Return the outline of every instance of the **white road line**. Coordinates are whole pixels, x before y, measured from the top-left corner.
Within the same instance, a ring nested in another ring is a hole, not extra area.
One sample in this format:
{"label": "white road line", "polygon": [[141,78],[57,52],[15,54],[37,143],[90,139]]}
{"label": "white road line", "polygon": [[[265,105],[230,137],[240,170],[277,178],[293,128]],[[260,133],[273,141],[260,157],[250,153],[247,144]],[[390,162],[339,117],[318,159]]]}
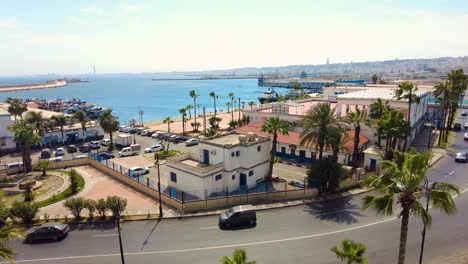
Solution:
{"label": "white road line", "polygon": [[451,172],[444,176],[444,178],[446,178],[451,175],[455,173],[455,170]]}
{"label": "white road line", "polygon": [[[291,241],[308,239],[313,238],[331,235],[347,232],[364,228],[369,227],[388,222],[399,219],[395,217],[371,223],[350,228],[316,234],[272,240],[252,242],[219,246],[181,249],[160,251],[136,252],[124,254],[130,256],[163,254],[172,253],[199,251],[220,249],[227,248],[243,247],[276,243],[287,242]],[[16,263],[39,262],[50,261],[67,260],[85,258],[112,257],[116,257],[121,255],[117,253],[112,254],[91,255],[75,256],[64,257],[48,258],[38,259],[22,260],[17,260]],[[468,188],[460,192],[460,195],[468,191]],[[0,262],[3,264],[8,264],[8,262]],[[451,196],[456,197],[457,195]]]}
{"label": "white road line", "polygon": [[119,234],[106,234],[102,235],[93,235],[93,237],[105,237],[116,236]]}
{"label": "white road line", "polygon": [[217,226],[214,226],[210,227],[204,227],[200,228],[201,230],[208,229],[216,229],[220,227]]}

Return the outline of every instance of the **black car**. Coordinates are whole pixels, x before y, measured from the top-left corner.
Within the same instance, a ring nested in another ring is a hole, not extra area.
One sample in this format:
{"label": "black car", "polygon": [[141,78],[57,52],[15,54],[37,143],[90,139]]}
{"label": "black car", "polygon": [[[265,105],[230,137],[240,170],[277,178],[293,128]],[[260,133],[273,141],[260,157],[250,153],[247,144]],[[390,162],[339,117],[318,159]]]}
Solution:
{"label": "black car", "polygon": [[91,151],[91,147],[89,145],[85,144],[86,145],[83,145],[79,147],[79,151],[83,153],[87,153]]}
{"label": "black car", "polygon": [[98,154],[98,155],[101,160],[104,159],[112,159],[116,157],[111,153],[105,152],[101,152],[99,153]]}
{"label": "black car", "polygon": [[129,133],[132,134],[136,134],[137,133],[137,129],[135,128],[130,128]]}
{"label": "black car", "polygon": [[233,207],[227,211],[222,213],[219,218],[219,226],[222,228],[230,228],[235,226],[244,225],[255,225],[257,220],[256,215],[255,208],[251,205],[242,205]]}
{"label": "black car", "polygon": [[460,123],[455,123],[453,128],[455,129],[453,130],[459,131],[463,128],[462,127]]}
{"label": "black car", "polygon": [[50,149],[48,148],[46,148],[42,150],[40,155],[40,159],[48,159],[50,158],[52,153]]}
{"label": "black car", "polygon": [[78,150],[76,146],[74,145],[69,145],[67,148],[67,152],[70,153],[76,153]]}
{"label": "black car", "polygon": [[32,242],[38,240],[52,240],[56,241],[63,238],[67,236],[70,229],[68,225],[60,223],[54,222],[50,222],[44,224],[40,226],[33,227],[26,232],[25,240],[28,242]]}

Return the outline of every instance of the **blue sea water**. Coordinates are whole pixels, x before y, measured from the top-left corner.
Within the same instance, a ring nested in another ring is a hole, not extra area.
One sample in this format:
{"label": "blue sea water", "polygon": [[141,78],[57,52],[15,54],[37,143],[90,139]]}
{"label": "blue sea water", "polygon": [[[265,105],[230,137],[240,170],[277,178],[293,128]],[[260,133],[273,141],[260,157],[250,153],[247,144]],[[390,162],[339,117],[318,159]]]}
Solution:
{"label": "blue sea water", "polygon": [[[138,120],[138,109],[144,110],[143,121],[150,121],[159,120],[167,116],[179,116],[178,109],[193,104],[193,100],[189,95],[189,90],[194,90],[200,95],[196,101],[200,106],[200,114],[204,106],[207,112],[213,111],[213,98],[208,95],[212,90],[218,95],[217,108],[226,108],[226,102],[230,101],[228,93],[233,92],[236,98],[246,102],[245,107],[248,107],[247,102],[252,101],[258,103],[257,97],[260,96],[265,87],[258,87],[256,79],[214,80],[194,80],[152,81],[152,78],[194,78],[188,76],[119,75],[101,75],[79,76],[80,79],[91,81],[80,83],[71,83],[64,87],[13,92],[0,92],[0,101],[4,101],[7,97],[55,99],[57,98],[66,99],[76,98],[105,107],[112,108],[114,115],[119,117],[120,123],[127,123],[132,119]],[[44,82],[53,77],[41,76],[43,77],[0,77],[0,85],[24,84]],[[278,88],[278,93],[286,90]]]}

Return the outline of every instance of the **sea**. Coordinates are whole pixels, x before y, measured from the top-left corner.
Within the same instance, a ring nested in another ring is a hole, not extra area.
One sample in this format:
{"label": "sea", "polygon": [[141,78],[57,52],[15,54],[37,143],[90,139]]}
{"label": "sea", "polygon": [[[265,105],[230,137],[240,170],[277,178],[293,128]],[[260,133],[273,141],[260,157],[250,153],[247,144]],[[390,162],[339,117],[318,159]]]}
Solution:
{"label": "sea", "polygon": [[[66,76],[68,78],[77,78],[90,82],[71,83],[63,87],[12,92],[0,92],[0,102],[9,97],[15,97],[23,99],[39,98],[44,99],[69,99],[76,98],[100,105],[105,108],[111,108],[114,115],[118,117],[121,124],[127,124],[132,119],[139,120],[139,110],[143,111],[143,122],[160,120],[168,116],[180,116],[178,109],[191,105],[193,106],[193,100],[189,95],[189,90],[195,90],[198,95],[197,102],[197,112],[201,114],[204,106],[207,112],[214,111],[213,98],[208,95],[213,91],[219,97],[216,101],[217,109],[227,109],[226,103],[230,101],[228,93],[234,93],[236,100],[240,99],[245,102],[245,107],[249,107],[247,103],[253,101],[258,104],[258,97],[268,88],[257,86],[257,79],[226,79],[204,80],[188,80],[198,77],[194,76],[135,74],[114,74],[110,75]],[[26,77],[0,77],[0,85],[11,85],[35,83],[40,83],[58,77],[44,76],[30,76]],[[281,88],[274,88],[280,93],[284,93],[287,89]],[[183,79],[181,80],[164,80],[154,81],[151,79]]]}

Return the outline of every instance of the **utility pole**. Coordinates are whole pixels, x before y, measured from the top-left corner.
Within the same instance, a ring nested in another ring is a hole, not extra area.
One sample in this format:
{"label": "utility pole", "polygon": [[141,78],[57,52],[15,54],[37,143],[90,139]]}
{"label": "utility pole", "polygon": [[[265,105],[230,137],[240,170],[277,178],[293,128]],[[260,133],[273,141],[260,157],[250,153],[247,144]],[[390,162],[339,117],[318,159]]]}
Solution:
{"label": "utility pole", "polygon": [[158,174],[158,186],[159,204],[159,218],[162,218],[163,216],[162,204],[161,195],[161,190],[160,173],[160,169],[159,154],[156,153],[157,166]]}
{"label": "utility pole", "polygon": [[141,107],[138,112],[141,125],[142,126],[144,126],[143,121],[143,117],[144,111],[141,110]]}
{"label": "utility pole", "polygon": [[[422,264],[424,250],[425,242],[426,230],[427,226],[425,222],[424,225],[422,233],[422,237],[420,253],[419,260],[419,264]],[[425,209],[428,214],[429,206],[429,182],[426,176],[424,178],[424,184],[426,192],[426,207]]]}
{"label": "utility pole", "polygon": [[240,107],[241,103],[241,99],[239,96],[238,107],[238,123],[240,127],[241,117],[240,117],[241,115]]}
{"label": "utility pole", "polygon": [[207,108],[203,107],[203,132],[205,136],[206,134],[206,109]]}
{"label": "utility pole", "polygon": [[[121,234],[120,217],[120,211],[116,216],[117,225],[118,229],[119,244],[120,248],[121,262],[123,264],[125,264],[124,254],[122,241]],[[119,207],[120,209],[120,197],[118,200]]]}

